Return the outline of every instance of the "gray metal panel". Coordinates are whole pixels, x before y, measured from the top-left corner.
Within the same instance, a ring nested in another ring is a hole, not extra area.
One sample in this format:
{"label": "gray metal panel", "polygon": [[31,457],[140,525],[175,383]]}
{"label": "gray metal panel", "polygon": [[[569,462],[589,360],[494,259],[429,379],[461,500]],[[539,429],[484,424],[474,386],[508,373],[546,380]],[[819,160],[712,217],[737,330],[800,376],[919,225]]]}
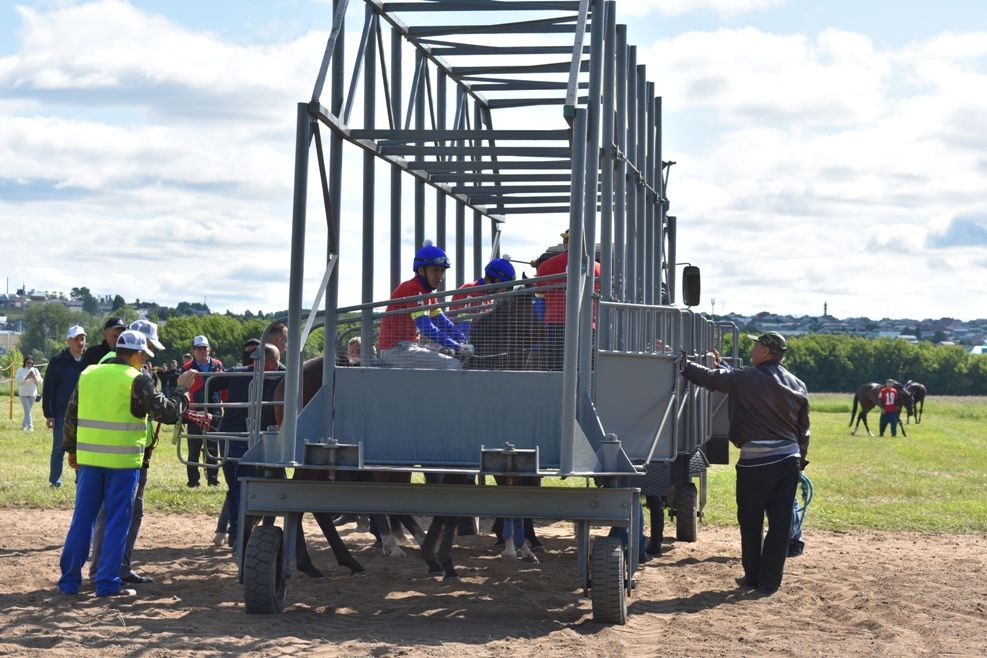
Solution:
{"label": "gray metal panel", "polygon": [[616,433],[626,454],[636,462],[674,459],[676,452],[672,428],[674,410],[675,372],[674,359],[670,356],[651,354],[632,354],[601,351],[598,356],[597,367],[598,382],[596,405],[605,433]]}
{"label": "gray metal panel", "polygon": [[627,527],[631,522],[639,490],[634,488],[589,488],[543,487],[534,490],[527,487],[479,487],[463,485],[415,485],[242,478],[245,513],[251,515],[315,512],[420,514],[451,516],[523,516],[536,519],[577,520]]}
{"label": "gray metal panel", "polygon": [[[520,449],[539,447],[541,466],[551,468],[559,466],[561,426],[560,408],[562,372],[472,371],[443,371],[415,369],[341,368],[336,370],[336,413],[334,438],[345,443],[363,442],[365,462],[387,464],[462,465],[479,464],[481,446],[495,448],[508,441]],[[305,435],[300,418],[300,435]]]}
{"label": "gray metal panel", "polygon": [[710,424],[712,437],[727,437],[729,434],[730,423],[729,410],[729,398],[727,394],[713,391],[710,395],[710,405],[712,410]]}

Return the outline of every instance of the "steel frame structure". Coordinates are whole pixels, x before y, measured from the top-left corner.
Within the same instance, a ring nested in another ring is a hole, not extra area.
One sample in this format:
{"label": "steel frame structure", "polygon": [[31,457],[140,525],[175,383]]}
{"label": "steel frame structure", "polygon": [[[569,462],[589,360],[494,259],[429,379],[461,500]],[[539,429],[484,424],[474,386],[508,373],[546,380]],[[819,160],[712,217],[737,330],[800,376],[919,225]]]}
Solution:
{"label": "steel frame structure", "polygon": [[[657,335],[694,352],[713,335],[710,322],[693,313],[662,305],[675,302],[675,218],[667,215],[666,189],[670,164],[662,160],[661,100],[616,14],[614,0],[364,0],[364,22],[354,56],[345,47],[349,0],[335,0],[332,27],[310,101],[298,104],[288,314],[291,339],[286,361],[285,420],[276,434],[255,427],[245,462],[274,467],[306,465],[310,447],[330,454],[317,468],[332,470],[379,468],[486,473],[480,449],[471,464],[432,445],[390,460],[364,452],[365,445],[347,446],[342,414],[361,415],[360,395],[343,398],[343,386],[358,386],[358,376],[336,371],[334,358],[324,358],[322,391],[304,410],[301,403],[302,346],[314,326],[322,323],[327,353],[336,343],[341,312],[359,312],[364,362],[370,360],[376,307],[386,303],[374,288],[374,246],[378,233],[376,198],[378,162],[390,168],[389,264],[391,290],[401,281],[401,259],[426,237],[426,187],[436,191],[434,234],[438,246],[447,248],[449,204],[453,205],[455,285],[465,282],[467,262],[478,276],[486,255],[498,256],[503,227],[568,214],[569,241],[563,369],[559,372],[502,374],[510,386],[528,386],[527,393],[548,390],[559,420],[548,437],[527,437],[549,462],[528,464],[526,474],[591,476],[611,488],[524,493],[481,487],[457,489],[454,504],[441,491],[410,485],[390,485],[367,499],[367,489],[336,482],[244,480],[242,518],[283,513],[286,529],[279,573],[289,574],[293,528],[303,511],[506,514],[575,520],[580,549],[578,559],[583,588],[589,588],[589,522],[628,528],[627,579],[618,585],[628,593],[637,563],[638,513],[634,480],[652,459],[675,459],[682,434],[693,451],[708,433],[708,396],[676,380],[673,354],[654,348]],[[673,385],[657,431],[653,422],[629,451],[606,426],[599,390],[613,384],[597,378],[608,359],[620,370],[623,359],[650,360],[641,377],[657,372]],[[344,309],[339,306],[339,266],[351,254],[341,254],[343,149],[348,144],[362,152],[361,304]],[[310,156],[314,145],[327,229],[323,279],[306,318],[303,296]],[[377,387],[388,378],[423,377],[437,396],[464,403],[490,375],[480,372],[394,371],[362,374]],[[494,128],[494,116],[513,111],[553,123],[550,128]],[[404,244],[404,180],[413,182],[413,243]],[[672,455],[654,454],[661,433],[673,432]],[[598,242],[602,269],[596,294],[593,265]],[[467,213],[472,214],[472,247],[466,248]],[[545,450],[545,441],[557,441],[556,450]]]}

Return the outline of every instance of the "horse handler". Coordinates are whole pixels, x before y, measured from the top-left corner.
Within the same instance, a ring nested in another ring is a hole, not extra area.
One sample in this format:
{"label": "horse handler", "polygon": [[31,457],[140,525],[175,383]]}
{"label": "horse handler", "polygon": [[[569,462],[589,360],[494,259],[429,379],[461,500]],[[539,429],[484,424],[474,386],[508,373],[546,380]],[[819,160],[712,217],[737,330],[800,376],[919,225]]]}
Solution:
{"label": "horse handler", "polygon": [[[805,467],[809,440],[809,407],[806,385],[780,365],[788,348],[784,337],[775,331],[756,336],[751,357],[752,366],[733,369],[723,363],[718,352],[712,349],[714,370],[682,359],[682,374],[690,382],[731,395],[729,440],[741,450],[737,466],[736,495],[744,574],[737,582],[743,587],[755,588],[762,593],[770,595],[780,587],[789,543],[795,495],[801,469]],[[769,525],[767,536],[762,535],[765,514]]]}
{"label": "horse handler", "polygon": [[167,424],[177,423],[189,402],[187,391],[196,376],[195,371],[188,371],[179,376],[177,389],[169,399],[156,392],[151,378],[139,370],[154,353],[148,348],[146,337],[141,332],[128,330],[121,333],[116,343],[116,357],[103,364],[91,366],[84,371],[68,403],[63,446],[68,454],[69,465],[78,471],[75,507],[60,560],[61,576],[57,585],[64,594],[73,595],[79,592],[82,578],[81,569],[88,556],[92,539],[93,525],[101,506],[105,505],[106,519],[102,552],[96,575],[96,596],[135,595],[135,590],[121,588],[120,570],[146,445],[148,417]]}

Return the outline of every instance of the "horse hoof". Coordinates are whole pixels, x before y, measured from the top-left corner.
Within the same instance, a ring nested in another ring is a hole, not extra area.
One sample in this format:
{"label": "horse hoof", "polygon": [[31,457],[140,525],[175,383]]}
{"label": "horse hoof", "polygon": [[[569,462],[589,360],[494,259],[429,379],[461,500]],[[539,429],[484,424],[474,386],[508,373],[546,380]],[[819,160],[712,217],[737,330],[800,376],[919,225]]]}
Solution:
{"label": "horse hoof", "polygon": [[361,564],[355,560],[350,560],[341,562],[340,565],[349,568],[351,576],[359,573],[363,573],[365,569]]}
{"label": "horse hoof", "polygon": [[433,560],[427,560],[426,563],[428,568],[427,575],[430,576],[442,576],[445,572],[443,568],[437,561]]}
{"label": "horse hoof", "polygon": [[425,533],[420,530],[413,533],[415,540],[420,549],[424,543],[426,538]]}
{"label": "horse hoof", "polygon": [[531,551],[527,546],[523,546],[521,550],[521,558],[524,562],[536,564],[540,562],[538,559]]}
{"label": "horse hoof", "polygon": [[501,556],[506,559],[515,560],[517,559],[517,552],[513,546],[508,546],[501,552]]}
{"label": "horse hoof", "polygon": [[303,573],[307,576],[311,578],[321,578],[325,575],[317,568],[312,564],[306,564],[308,565],[298,567],[298,570]]}

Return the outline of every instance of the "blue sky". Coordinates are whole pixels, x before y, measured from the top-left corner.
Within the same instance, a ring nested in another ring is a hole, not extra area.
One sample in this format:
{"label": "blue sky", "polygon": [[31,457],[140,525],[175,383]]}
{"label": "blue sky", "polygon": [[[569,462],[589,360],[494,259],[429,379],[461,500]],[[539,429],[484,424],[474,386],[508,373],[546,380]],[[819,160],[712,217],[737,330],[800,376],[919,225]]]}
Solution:
{"label": "blue sky", "polygon": [[[664,158],[676,160],[669,189],[673,213],[680,218],[679,258],[703,266],[704,311],[715,297],[717,311],[821,314],[824,302],[835,316],[987,318],[987,184],[987,3],[974,1],[618,0],[618,14],[664,100]],[[67,290],[74,286],[166,303],[206,300],[215,310],[272,310],[286,307],[295,103],[309,97],[328,30],[332,5],[327,0],[88,2],[28,1],[0,5],[0,216],[10,243],[0,264],[0,276],[36,289]],[[533,257],[559,233],[550,223],[519,233],[505,227],[505,250],[518,259]],[[348,192],[343,202],[358,215],[359,195]],[[386,274],[380,267],[377,298],[387,297]],[[351,269],[344,271],[344,303],[353,289]],[[321,272],[312,271],[308,287],[312,296]]]}

